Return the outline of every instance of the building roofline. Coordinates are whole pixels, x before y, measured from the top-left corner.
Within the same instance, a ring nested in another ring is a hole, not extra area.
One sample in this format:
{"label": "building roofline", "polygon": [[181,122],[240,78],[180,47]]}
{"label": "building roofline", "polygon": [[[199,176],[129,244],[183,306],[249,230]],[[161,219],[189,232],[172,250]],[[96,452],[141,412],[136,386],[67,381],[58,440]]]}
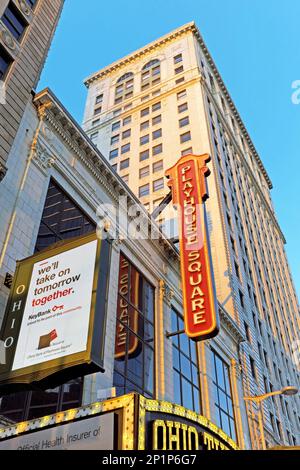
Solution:
{"label": "building roofline", "polygon": [[190,32],[194,34],[200,43],[201,48],[217,80],[218,84],[229,104],[232,112],[241,129],[248,144],[267,183],[270,190],[273,188],[272,182],[264,166],[240,115],[230,95],[223,80],[198,28],[193,20],[154,41],[114,62],[108,66],[91,75],[84,80],[84,83],[87,88],[94,82],[141,57],[145,54],[188,32]]}
{"label": "building roofline", "polygon": [[124,66],[147,53],[155,49],[161,45],[168,42],[181,35],[189,31],[194,31],[194,28],[196,28],[195,22],[190,22],[178,28],[141,48],[129,54],[94,73],[87,77],[84,81],[85,86],[88,88],[91,83],[116,70]]}

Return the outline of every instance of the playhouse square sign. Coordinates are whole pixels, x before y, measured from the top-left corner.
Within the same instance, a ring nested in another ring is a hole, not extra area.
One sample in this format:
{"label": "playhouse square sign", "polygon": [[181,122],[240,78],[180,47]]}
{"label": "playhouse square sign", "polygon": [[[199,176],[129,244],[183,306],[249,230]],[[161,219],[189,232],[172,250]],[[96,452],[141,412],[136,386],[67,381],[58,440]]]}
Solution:
{"label": "playhouse square sign", "polygon": [[210,173],[206,164],[211,158],[206,154],[201,156],[189,155],[183,157],[170,169],[166,171],[166,176],[170,178],[169,185],[172,190],[173,205],[177,206],[178,212],[180,232],[179,234],[180,244],[181,272],[183,288],[185,323],[186,334],[192,339],[197,341],[214,337],[218,332],[218,319],[216,298],[207,225],[205,203],[208,197],[206,178]]}

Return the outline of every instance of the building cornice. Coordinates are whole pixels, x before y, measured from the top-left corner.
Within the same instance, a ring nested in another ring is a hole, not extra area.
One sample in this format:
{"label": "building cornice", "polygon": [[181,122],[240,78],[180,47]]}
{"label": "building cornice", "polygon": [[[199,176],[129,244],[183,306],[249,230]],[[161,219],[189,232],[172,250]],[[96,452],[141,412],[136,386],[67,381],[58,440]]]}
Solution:
{"label": "building cornice", "polygon": [[190,22],[185,25],[158,39],[150,43],[146,46],[137,50],[134,52],[129,54],[121,59],[114,62],[108,66],[91,75],[84,80],[84,83],[88,89],[93,82],[97,81],[123,67],[138,60],[143,56],[161,47],[174,40],[188,32],[193,32],[195,27],[195,22]]}
{"label": "building cornice", "polygon": [[199,30],[194,22],[190,22],[162,37],[154,41],[132,53],[102,69],[86,78],[84,82],[87,88],[94,82],[99,80],[125,66],[138,60],[143,56],[171,42],[188,33],[193,33],[199,42],[201,48],[222,92],[227,100],[232,113],[235,118],[252,153],[268,185],[269,189],[273,188],[271,180],[250,137],[246,128],[223,81],[215,63],[209,52],[207,47]]}

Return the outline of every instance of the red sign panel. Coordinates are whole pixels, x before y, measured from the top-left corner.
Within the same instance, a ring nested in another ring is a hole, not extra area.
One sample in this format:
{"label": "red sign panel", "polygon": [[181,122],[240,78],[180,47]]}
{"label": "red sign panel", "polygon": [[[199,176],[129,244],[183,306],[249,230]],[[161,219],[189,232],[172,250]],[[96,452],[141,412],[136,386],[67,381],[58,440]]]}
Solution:
{"label": "red sign panel", "polygon": [[183,157],[170,169],[166,171],[166,176],[170,178],[169,185],[172,190],[173,205],[177,206],[179,219],[179,227],[181,270],[184,307],[185,329],[187,335],[195,341],[199,341],[214,337],[218,332],[218,314],[212,266],[205,208],[205,201],[208,197],[206,178],[210,173],[206,164],[211,158],[206,154],[201,156],[189,155]]}
{"label": "red sign panel", "polygon": [[131,357],[138,351],[139,343],[137,336],[129,332],[126,326],[128,326],[137,335],[139,322],[137,310],[129,304],[137,305],[138,301],[138,279],[138,272],[130,269],[129,263],[126,258],[121,255],[119,277],[119,290],[117,312],[118,321],[116,327],[115,359],[121,360],[125,358],[127,346],[128,346],[128,356]]}

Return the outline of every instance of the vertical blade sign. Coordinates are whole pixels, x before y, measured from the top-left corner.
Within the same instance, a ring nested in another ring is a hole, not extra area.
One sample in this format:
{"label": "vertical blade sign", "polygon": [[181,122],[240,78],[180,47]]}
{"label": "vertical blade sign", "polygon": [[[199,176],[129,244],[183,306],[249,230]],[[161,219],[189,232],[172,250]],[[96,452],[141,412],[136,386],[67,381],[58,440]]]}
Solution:
{"label": "vertical blade sign", "polygon": [[214,337],[218,334],[219,328],[218,313],[211,257],[205,205],[208,195],[206,177],[211,173],[206,164],[210,159],[209,154],[199,156],[193,155],[187,155],[181,158],[173,167],[166,171],[166,175],[169,179],[169,185],[172,190],[173,205],[177,206],[179,222],[180,253],[185,325],[185,331],[188,336],[195,341],[200,341]]}

